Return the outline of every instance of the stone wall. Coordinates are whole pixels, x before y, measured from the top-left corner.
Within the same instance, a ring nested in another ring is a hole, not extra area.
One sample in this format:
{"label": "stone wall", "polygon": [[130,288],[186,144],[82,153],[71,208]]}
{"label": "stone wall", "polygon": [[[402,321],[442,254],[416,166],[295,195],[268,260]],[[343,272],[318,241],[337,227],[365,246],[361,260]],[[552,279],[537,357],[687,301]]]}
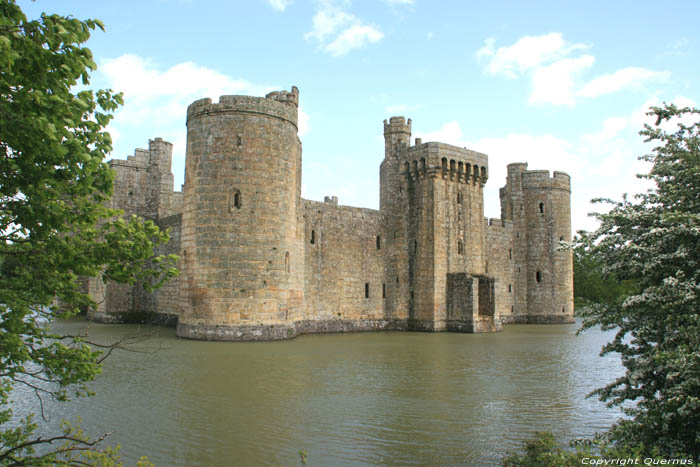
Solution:
{"label": "stone wall", "polygon": [[484,220],[486,228],[486,248],[488,267],[486,274],[495,278],[494,290],[495,298],[495,307],[503,322],[511,322],[514,309],[514,283],[513,279],[515,267],[513,252],[513,223],[499,218],[492,218]]}
{"label": "stone wall", "polygon": [[380,211],[337,205],[337,197],[334,202],[322,202],[303,200],[304,208],[305,255],[304,319],[312,321],[335,320],[384,320],[384,301],[389,290],[395,284],[386,284],[384,277]]}

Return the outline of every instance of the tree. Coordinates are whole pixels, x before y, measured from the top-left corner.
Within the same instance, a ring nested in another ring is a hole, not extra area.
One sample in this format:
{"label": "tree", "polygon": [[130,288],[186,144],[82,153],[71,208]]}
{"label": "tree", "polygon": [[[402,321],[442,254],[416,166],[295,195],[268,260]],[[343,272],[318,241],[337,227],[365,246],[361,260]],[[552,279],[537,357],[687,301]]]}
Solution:
{"label": "tree", "polygon": [[581,237],[576,236],[573,241],[573,257],[574,291],[575,309],[579,309],[599,303],[607,303],[620,302],[635,291],[636,284],[634,280],[619,281],[614,275],[604,273],[602,264],[594,258],[588,245],[582,242]]}
{"label": "tree", "polygon": [[[105,280],[124,282],[145,281],[148,287],[156,287],[176,274],[173,256],[153,258],[153,245],[166,242],[169,237],[151,222],[136,218],[121,219],[121,212],[105,207],[112,192],[113,172],[103,161],[111,149],[111,139],[105,128],[123,98],[109,90],[72,92],[77,84],[89,85],[89,72],[96,68],[90,50],[82,46],[96,27],[104,29],[100,21],[44,14],[37,20],[28,20],[14,0],[0,0],[0,264],[0,426],[6,427],[12,416],[7,397],[13,385],[26,385],[40,397],[63,399],[90,394],[86,384],[100,372],[100,363],[105,354],[79,337],[54,335],[48,323],[57,317],[68,316],[83,308],[95,305],[81,288],[79,278],[100,276]],[[48,441],[34,434],[36,426],[29,418],[21,426],[0,431],[0,464],[55,463],[99,462],[99,455],[113,456],[109,450],[99,450],[81,432],[68,428],[53,439],[67,444],[37,454],[35,448]]]}
{"label": "tree", "polygon": [[601,303],[583,310],[584,329],[598,324],[604,329],[617,329],[615,339],[603,347],[602,354],[619,352],[626,374],[595,393],[610,406],[621,406],[630,418],[618,421],[609,431],[609,440],[621,446],[641,444],[658,448],[661,454],[669,456],[684,454],[700,462],[700,135],[699,110],[666,105],[652,108],[649,114],[657,118],[654,126],[646,125],[640,133],[656,147],[642,159],[653,163],[650,172],[640,177],[653,181],[654,188],[630,201],[597,200],[613,207],[607,214],[596,214],[601,226],[596,231],[584,236],[593,258],[603,267],[603,273],[612,275],[622,281],[635,281],[636,289],[623,301]]}

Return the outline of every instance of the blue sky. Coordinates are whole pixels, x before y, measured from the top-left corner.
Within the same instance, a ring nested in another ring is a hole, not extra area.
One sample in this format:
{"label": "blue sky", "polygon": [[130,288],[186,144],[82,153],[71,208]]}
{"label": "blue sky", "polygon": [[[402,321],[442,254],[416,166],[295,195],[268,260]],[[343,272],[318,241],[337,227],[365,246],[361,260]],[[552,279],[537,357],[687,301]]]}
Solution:
{"label": "blue sky", "polygon": [[325,195],[338,195],[342,204],[378,208],[379,164],[383,157],[382,121],[395,114],[412,118],[414,137],[464,146],[489,154],[490,178],[485,189],[485,214],[490,217],[499,217],[498,188],[504,184],[506,163],[524,161],[533,169],[566,170],[572,177],[572,208],[574,229],[594,227],[589,200],[594,197],[616,197],[646,188],[634,175],[647,169],[636,157],[648,151],[637,134],[646,120],[645,109],[664,101],[697,106],[700,101],[697,83],[700,73],[698,22],[700,3],[694,0],[673,2],[643,1],[532,2],[393,0],[268,0],[228,1],[148,0],[119,2],[24,0],[18,2],[31,18],[43,11],[103,20],[107,32],[96,31],[88,43],[98,64],[91,85],[125,92],[125,102],[110,127],[114,141],[113,158],[124,158],[158,135],[174,143],[173,169],[177,190],[183,182],[186,106],[195,99],[226,94],[264,95],[267,91],[298,86],[301,94],[301,138],[303,145],[303,197],[319,200]]}

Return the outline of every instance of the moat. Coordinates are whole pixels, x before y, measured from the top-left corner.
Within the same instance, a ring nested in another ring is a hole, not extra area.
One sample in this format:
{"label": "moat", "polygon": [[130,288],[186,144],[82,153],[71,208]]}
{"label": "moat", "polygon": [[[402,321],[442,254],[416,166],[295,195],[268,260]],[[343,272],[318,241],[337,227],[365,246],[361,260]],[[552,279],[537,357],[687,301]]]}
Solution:
{"label": "moat", "polygon": [[[139,455],[146,455],[158,466],[299,465],[298,450],[307,449],[309,465],[496,465],[506,450],[516,448],[536,430],[551,430],[568,439],[604,430],[619,415],[594,399],[585,399],[586,394],[622,373],[617,357],[598,358],[599,347],[612,336],[594,329],[576,337],[577,324],[545,325],[508,325],[501,334],[477,334],[389,332],[301,336],[289,341],[246,343],[203,342],[176,339],[172,329],[92,324],[89,330],[91,340],[112,341],[126,334],[155,332],[155,336],[135,346],[144,352],[120,352],[107,359],[103,373],[93,386],[98,395],[72,404],[49,407],[52,424],[81,415],[85,429],[115,432],[109,439],[112,444],[121,444],[125,465],[134,465]],[[29,392],[16,402],[20,412],[38,408]],[[60,331],[73,332],[89,325],[82,320],[56,324]]]}

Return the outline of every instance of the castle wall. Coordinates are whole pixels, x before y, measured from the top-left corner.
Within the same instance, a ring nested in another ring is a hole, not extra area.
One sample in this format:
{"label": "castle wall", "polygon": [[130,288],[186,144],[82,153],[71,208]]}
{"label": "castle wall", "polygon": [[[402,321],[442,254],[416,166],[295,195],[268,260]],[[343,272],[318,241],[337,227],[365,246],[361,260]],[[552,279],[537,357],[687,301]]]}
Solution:
{"label": "castle wall", "polygon": [[304,209],[305,255],[304,320],[312,321],[385,320],[384,303],[388,290],[395,284],[387,284],[384,279],[383,257],[381,231],[381,213],[375,210],[338,205],[337,201],[323,202],[303,200]]}
{"label": "castle wall", "polygon": [[488,261],[488,274],[495,278],[494,290],[496,310],[503,322],[511,322],[514,310],[514,277],[515,263],[513,253],[513,221],[506,221],[499,218],[483,219],[486,227],[486,250]]}

